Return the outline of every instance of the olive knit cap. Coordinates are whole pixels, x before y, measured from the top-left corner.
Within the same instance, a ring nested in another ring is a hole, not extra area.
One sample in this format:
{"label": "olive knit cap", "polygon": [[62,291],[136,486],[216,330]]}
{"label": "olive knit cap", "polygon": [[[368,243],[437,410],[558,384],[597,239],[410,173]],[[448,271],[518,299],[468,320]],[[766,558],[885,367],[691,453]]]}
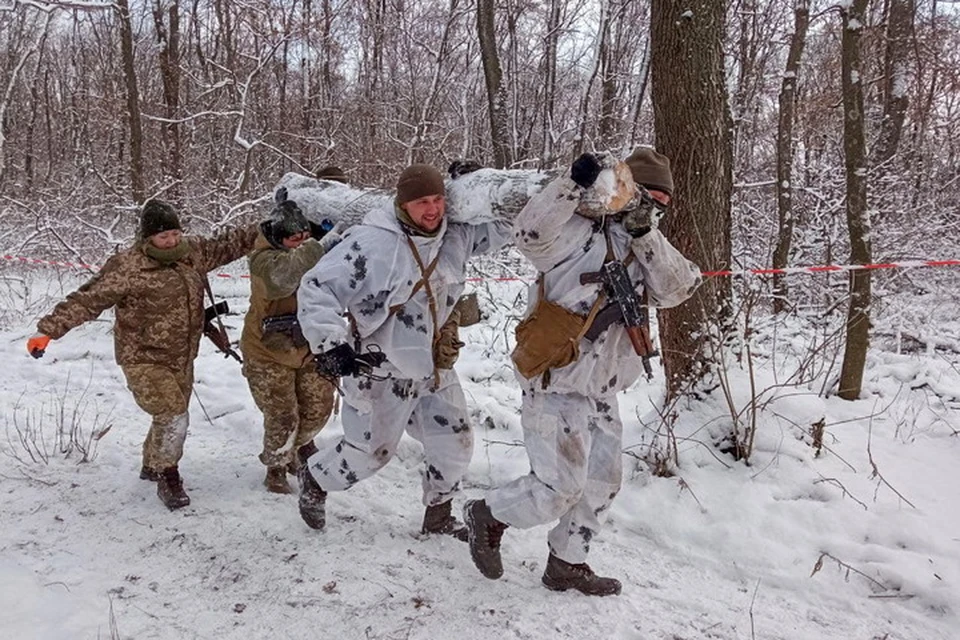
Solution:
{"label": "olive knit cap", "polygon": [[319,179],[339,182],[345,184],[349,182],[343,169],[334,165],[330,165],[319,169],[316,173],[316,178]]}
{"label": "olive knit cap", "polygon": [[143,206],[140,221],[140,237],[147,238],[158,233],[171,230],[182,230],[178,215],[172,204],[156,199],[150,199]]}
{"label": "olive knit cap", "polygon": [[415,164],[408,167],[400,174],[397,184],[396,204],[400,205],[427,196],[445,194],[444,180],[442,174],[432,166],[424,164]]}
{"label": "olive knit cap", "polygon": [[670,167],[670,159],[649,147],[639,147],[625,160],[631,171],[634,182],[649,189],[660,190],[672,196],[674,184]]}

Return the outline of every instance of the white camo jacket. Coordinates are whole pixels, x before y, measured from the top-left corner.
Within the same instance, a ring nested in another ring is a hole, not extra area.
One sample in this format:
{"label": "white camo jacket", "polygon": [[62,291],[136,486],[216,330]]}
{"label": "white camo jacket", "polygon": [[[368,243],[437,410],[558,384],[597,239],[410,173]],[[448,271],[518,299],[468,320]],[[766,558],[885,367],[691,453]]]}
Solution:
{"label": "white camo jacket", "polygon": [[[393,208],[381,208],[368,213],[362,224],[349,228],[340,243],[325,255],[303,277],[298,293],[298,316],[303,333],[314,353],[320,353],[342,343],[355,344],[343,314],[346,310],[354,319],[363,350],[381,349],[389,361],[383,371],[398,378],[421,379],[433,376],[432,344],[435,329],[425,287],[410,296],[422,274]],[[501,220],[474,225],[449,222],[445,217],[436,237],[411,236],[425,268],[439,255],[439,260],[428,281],[436,301],[437,323],[443,325],[464,289],[466,264],[469,257],[498,249],[510,241],[510,222]],[[390,308],[396,305],[403,307],[391,315]]]}
{"label": "white camo jacket", "polygon": [[[592,219],[575,214],[582,189],[567,176],[556,179],[529,201],[514,222],[514,242],[523,255],[544,275],[545,298],[583,316],[588,314],[601,289],[601,284],[580,284],[580,274],[598,271],[605,262],[607,249],[602,219]],[[632,238],[619,222],[610,219],[606,222],[614,257],[623,261],[631,251],[636,257],[628,266],[628,272],[639,293],[646,287],[649,305],[666,309],[680,304],[692,295],[701,282],[700,269],[687,259],[656,229],[639,238]],[[612,394],[627,388],[637,380],[643,369],[641,358],[635,354],[632,344],[623,325],[616,322],[594,340],[581,339],[579,359],[568,366],[550,370],[549,392],[572,393],[596,397]],[[539,285],[533,284],[529,288],[527,317],[536,305]],[[540,377],[530,382],[539,385]]]}

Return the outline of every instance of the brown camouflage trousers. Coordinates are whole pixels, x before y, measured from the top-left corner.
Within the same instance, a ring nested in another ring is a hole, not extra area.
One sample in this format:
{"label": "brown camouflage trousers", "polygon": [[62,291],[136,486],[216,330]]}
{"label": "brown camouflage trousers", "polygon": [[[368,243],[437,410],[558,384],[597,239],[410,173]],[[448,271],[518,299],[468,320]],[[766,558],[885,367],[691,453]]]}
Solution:
{"label": "brown camouflage trousers", "polygon": [[158,471],[177,465],[183,454],[183,447],[189,424],[188,407],[193,384],[193,372],[192,365],[187,371],[177,370],[162,365],[127,365],[122,367],[128,386],[138,406],[152,417],[151,425],[143,445],[143,466]]}
{"label": "brown camouflage trousers", "polygon": [[264,417],[264,431],[263,450],[259,457],[262,463],[269,467],[285,466],[293,460],[297,448],[312,441],[326,423],[332,411],[334,400],[334,386],[317,374],[312,360],[302,368],[297,369],[270,362],[248,359],[244,361],[243,370],[254,400]]}

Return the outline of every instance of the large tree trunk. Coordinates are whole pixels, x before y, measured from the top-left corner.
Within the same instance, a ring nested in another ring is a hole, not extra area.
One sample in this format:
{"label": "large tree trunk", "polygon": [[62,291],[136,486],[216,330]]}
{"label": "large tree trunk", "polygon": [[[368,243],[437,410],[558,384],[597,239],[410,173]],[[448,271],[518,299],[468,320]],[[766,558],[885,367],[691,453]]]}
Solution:
{"label": "large tree trunk", "polygon": [[166,7],[168,21],[164,21],[164,4],[156,0],[153,11],[154,22],[160,47],[159,62],[163,87],[166,121],[163,126],[164,151],[162,162],[165,174],[173,181],[168,198],[178,206],[182,205],[180,184],[183,178],[183,164],[180,128],[178,121],[180,106],[180,28],[179,3],[175,0]]}
{"label": "large tree trunk", "polygon": [[[778,100],[779,104],[779,115],[777,135],[777,180],[776,189],[778,213],[778,241],[773,254],[773,268],[784,269],[788,263],[794,229],[794,219],[792,207],[793,181],[793,131],[800,64],[809,23],[809,0],[796,0],[794,12],[794,32],[792,36]],[[787,280],[783,274],[775,274],[773,278],[773,309],[776,314],[787,310],[788,289]]]}
{"label": "large tree trunk", "polygon": [[142,151],[143,135],[138,84],[135,66],[132,27],[128,0],[117,0],[117,9],[119,14],[121,29],[121,53],[122,57],[126,90],[129,138],[131,193],[133,200],[138,203],[142,203],[145,198],[144,169]]}
{"label": "large tree trunk", "polygon": [[[869,264],[872,257],[869,214],[867,208],[867,163],[865,138],[861,54],[861,34],[865,24],[867,0],[854,0],[850,6],[841,6],[842,26],[842,98],[844,113],[844,144],[846,179],[846,211],[852,264]],[[850,271],[850,300],[846,331],[846,342],[838,393],[841,398],[852,400],[860,395],[867,351],[869,346],[869,309],[871,301],[871,272],[867,270]]]}
{"label": "large tree trunk", "polygon": [[[721,0],[653,0],[651,8],[652,90],[657,148],[672,159],[675,188],[672,207],[661,228],[675,246],[705,271],[729,268],[731,257],[730,224],[732,180],[731,121],[724,78],[723,52],[725,3]],[[731,293],[729,279],[713,279],[700,289],[691,300],[678,308],[659,312],[663,358],[667,379],[668,396],[673,397],[687,384],[705,375],[715,363],[709,339],[717,334],[718,320],[728,319]]]}
{"label": "large tree trunk", "polygon": [[511,147],[509,137],[509,128],[506,110],[507,104],[507,96],[503,82],[495,29],[495,0],[477,0],[477,31],[487,91],[491,138],[495,168],[507,168],[512,164]]}
{"label": "large tree trunk", "polygon": [[908,88],[908,62],[911,56],[911,36],[916,8],[914,0],[890,0],[886,34],[887,39],[884,63],[883,116],[879,138],[873,151],[871,164],[882,174],[887,172],[886,164],[897,152],[903,128],[907,108],[909,103]]}

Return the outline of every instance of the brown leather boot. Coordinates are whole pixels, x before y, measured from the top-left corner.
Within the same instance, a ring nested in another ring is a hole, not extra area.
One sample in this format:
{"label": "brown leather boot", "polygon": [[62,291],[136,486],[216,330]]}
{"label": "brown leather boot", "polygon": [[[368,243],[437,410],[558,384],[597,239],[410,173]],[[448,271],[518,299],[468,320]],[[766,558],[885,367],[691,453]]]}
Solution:
{"label": "brown leather boot", "polygon": [[293,475],[297,475],[299,471],[300,466],[306,463],[309,457],[318,452],[318,449],[313,441],[309,441],[309,442],[299,447],[295,453],[292,460],[287,464],[287,472]]}
{"label": "brown leather boot", "polygon": [[465,503],[463,510],[465,524],[468,530],[468,541],[473,562],[484,576],[491,579],[497,579],[503,575],[503,569],[500,548],[501,538],[508,525],[495,519],[489,509],[484,500],[472,500]]}
{"label": "brown leather boot", "polygon": [[451,514],[452,505],[452,501],[448,501],[438,505],[428,506],[425,511],[421,531],[423,533],[434,533],[452,536],[458,540],[466,542],[468,539],[468,532],[466,526]]}
{"label": "brown leather boot", "polygon": [[161,470],[160,476],[157,482],[157,492],[160,499],[170,510],[174,510],[186,506],[190,504],[190,499],[184,490],[182,480],[176,466]]}
{"label": "brown leather boot", "polygon": [[142,466],[139,477],[140,479],[154,482],[158,481],[160,476],[159,472],[151,468],[144,466]]}
{"label": "brown leather boot", "polygon": [[266,473],[263,483],[268,492],[280,494],[290,494],[294,492],[288,483],[286,475],[287,470],[285,466],[278,467],[268,467]]}
{"label": "brown leather boot", "polygon": [[299,469],[298,477],[300,485],[299,502],[299,510],[301,517],[310,528],[321,531],[325,526],[325,501],[327,494],[317,483],[311,474],[307,465],[303,464]]}
{"label": "brown leather boot", "polygon": [[586,563],[576,564],[569,564],[550,553],[545,571],[542,577],[542,583],[549,589],[556,591],[563,591],[574,589],[586,595],[595,595],[599,596],[616,595],[621,594],[621,582],[613,578],[597,576]]}

